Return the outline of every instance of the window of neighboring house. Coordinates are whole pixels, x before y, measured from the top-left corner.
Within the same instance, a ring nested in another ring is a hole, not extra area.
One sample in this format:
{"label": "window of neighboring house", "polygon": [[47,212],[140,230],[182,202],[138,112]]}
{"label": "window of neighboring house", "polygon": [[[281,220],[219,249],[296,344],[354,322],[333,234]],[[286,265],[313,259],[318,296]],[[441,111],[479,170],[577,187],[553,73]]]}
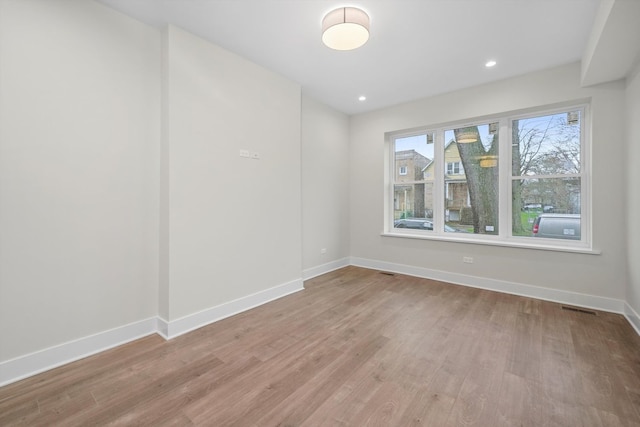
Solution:
{"label": "window of neighboring house", "polygon": [[399,171],[399,175],[407,175],[407,167],[405,166],[400,166]]}
{"label": "window of neighboring house", "polygon": [[446,174],[451,175],[453,175],[464,174],[461,162],[448,162],[446,166]]}
{"label": "window of neighboring house", "polygon": [[524,114],[510,113],[488,119],[426,130],[418,134],[397,134],[390,139],[392,170],[398,170],[398,162],[408,162],[423,172],[417,176],[390,176],[389,215],[389,229],[395,233],[418,234],[438,238],[532,247],[584,250],[590,247],[590,231],[586,215],[590,210],[590,196],[587,191],[589,139],[586,134],[587,106],[578,105],[570,107]]}

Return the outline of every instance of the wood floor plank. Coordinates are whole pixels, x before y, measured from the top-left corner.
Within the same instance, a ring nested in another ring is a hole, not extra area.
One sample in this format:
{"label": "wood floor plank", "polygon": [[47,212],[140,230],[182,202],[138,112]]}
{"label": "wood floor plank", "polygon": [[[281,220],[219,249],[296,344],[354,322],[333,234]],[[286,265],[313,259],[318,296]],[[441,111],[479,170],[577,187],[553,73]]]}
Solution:
{"label": "wood floor plank", "polygon": [[593,314],[565,309],[560,304],[356,267],[346,267],[306,281],[305,290],[199,329],[167,342],[154,335],[0,388],[0,426],[150,425],[157,426],[349,426],[372,425],[397,426],[640,426],[640,338],[621,315],[597,311]]}
{"label": "wood floor plank", "polygon": [[398,385],[392,382],[384,382],[366,403],[360,411],[353,419],[348,422],[352,425],[375,426],[384,427],[398,425],[408,400],[408,392]]}
{"label": "wood floor plank", "polygon": [[13,402],[10,404],[5,404],[0,407],[0,426],[15,424],[29,425],[30,421],[40,416],[40,412],[37,400],[33,399],[29,400],[22,400],[18,402]]}
{"label": "wood floor plank", "polygon": [[400,426],[446,426],[451,410],[457,398],[433,392],[427,389],[423,389],[416,392],[404,411],[397,425]]}
{"label": "wood floor plank", "polygon": [[[131,384],[129,390],[112,396],[107,400],[101,403],[93,410],[87,411],[69,418],[64,422],[70,425],[102,425],[133,411],[138,405],[158,399],[170,398],[172,391],[198,378],[221,364],[219,359],[206,356],[197,362],[173,371],[162,377],[148,383],[136,384]],[[56,421],[44,420],[43,425],[51,425]],[[131,396],[136,396],[133,400]]]}
{"label": "wood floor plank", "polygon": [[[74,389],[85,387],[89,383],[102,376],[117,375],[119,371],[137,363],[149,364],[151,358],[170,351],[170,347],[160,336],[149,336],[104,352],[32,377],[10,385],[0,388],[0,409],[12,402],[36,399],[41,396],[50,395],[52,391],[62,388],[70,392]],[[85,374],[89,371],[93,373],[90,377]]]}
{"label": "wood floor plank", "polygon": [[[139,425],[158,425],[173,419],[177,415],[176,421],[180,420],[189,419],[188,425],[193,423],[182,411],[191,404],[206,398],[211,391],[223,387],[243,373],[254,369],[262,363],[255,356],[244,359],[239,359],[233,362],[220,365],[171,392],[170,399],[155,399],[145,402],[140,402],[132,410],[125,413],[111,422],[112,425],[120,425],[125,426],[130,425],[134,422]],[[168,425],[175,422],[171,421]]]}
{"label": "wood floor plank", "polygon": [[318,372],[309,382],[306,387],[301,387],[276,406],[265,415],[255,422],[255,425],[275,425],[279,423],[285,425],[300,425],[308,418],[336,392],[338,388],[342,386],[347,379],[372,359],[374,355],[382,349],[389,340],[381,335],[374,339],[363,340],[353,347],[351,351],[342,355],[333,362],[329,369]]}
{"label": "wood floor plank", "polygon": [[307,357],[301,359],[302,363],[292,365],[288,367],[285,374],[273,377],[266,383],[257,382],[251,389],[258,389],[257,393],[244,392],[240,397],[234,400],[235,405],[230,405],[223,409],[215,412],[204,411],[189,417],[197,423],[205,421],[214,416],[218,424],[228,426],[240,426],[251,425],[261,418],[266,408],[270,408],[281,402],[298,389],[308,382],[318,370],[322,370],[339,356],[340,352],[334,349],[320,347],[315,351],[310,352]]}
{"label": "wood floor plank", "polygon": [[354,419],[362,410],[367,403],[383,384],[378,378],[379,370],[379,366],[375,363],[367,363],[354,370],[331,397],[324,402],[319,408],[308,417],[302,425],[341,426],[355,425]]}
{"label": "wood floor plank", "polygon": [[509,359],[507,369],[509,373],[540,383],[542,374],[541,368],[542,362],[542,335],[541,320],[539,315],[520,312],[516,316],[515,335],[514,344]]}
{"label": "wood floor plank", "polygon": [[537,383],[506,371],[502,378],[501,386],[496,417],[496,425],[505,426],[512,426],[516,425],[527,426],[532,426],[545,425],[544,420],[544,413],[549,408],[543,408],[541,399],[537,389]]}

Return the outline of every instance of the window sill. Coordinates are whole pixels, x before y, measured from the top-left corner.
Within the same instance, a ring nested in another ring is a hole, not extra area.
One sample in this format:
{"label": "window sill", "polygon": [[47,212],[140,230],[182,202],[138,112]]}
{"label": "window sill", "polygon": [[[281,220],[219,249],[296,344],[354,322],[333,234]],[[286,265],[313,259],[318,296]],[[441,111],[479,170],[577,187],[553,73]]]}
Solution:
{"label": "window sill", "polygon": [[510,247],[526,249],[550,251],[576,253],[594,255],[600,255],[601,251],[584,245],[568,246],[560,246],[549,244],[537,244],[515,240],[496,240],[469,238],[438,235],[412,234],[408,233],[384,232],[380,235],[384,237],[403,238],[439,241],[470,244],[494,246]]}

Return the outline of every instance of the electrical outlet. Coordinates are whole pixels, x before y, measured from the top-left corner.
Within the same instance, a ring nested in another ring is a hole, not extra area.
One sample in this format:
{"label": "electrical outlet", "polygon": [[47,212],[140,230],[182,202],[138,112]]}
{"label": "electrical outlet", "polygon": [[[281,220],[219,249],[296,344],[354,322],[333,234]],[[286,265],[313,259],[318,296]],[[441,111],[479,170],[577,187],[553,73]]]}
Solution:
{"label": "electrical outlet", "polygon": [[250,158],[250,154],[249,150],[243,149],[241,149],[239,153],[240,157],[249,158]]}
{"label": "electrical outlet", "polygon": [[463,257],[463,263],[467,263],[472,264],[474,260],[473,259],[472,257]]}
{"label": "electrical outlet", "polygon": [[321,248],[320,251],[321,254],[326,254],[327,250],[326,248]]}

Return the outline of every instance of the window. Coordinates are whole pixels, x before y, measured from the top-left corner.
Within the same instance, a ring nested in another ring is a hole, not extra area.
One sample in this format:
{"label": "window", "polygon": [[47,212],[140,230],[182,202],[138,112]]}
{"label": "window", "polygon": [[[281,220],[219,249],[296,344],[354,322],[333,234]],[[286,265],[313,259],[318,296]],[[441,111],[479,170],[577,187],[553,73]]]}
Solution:
{"label": "window", "polygon": [[[499,149],[498,128],[498,123],[483,123],[477,125],[444,130],[444,158],[447,168],[444,178],[445,193],[444,214],[445,223],[455,232],[463,232],[475,234],[499,234],[499,166],[497,161]],[[453,165],[452,170],[456,172],[456,165],[466,165],[466,167],[458,166],[457,173],[449,173],[449,165]]]}
{"label": "window", "polygon": [[389,218],[388,228],[395,234],[409,234],[427,237],[535,247],[579,249],[589,246],[589,235],[585,213],[589,212],[589,195],[586,191],[588,139],[585,134],[586,106],[573,106],[566,108],[524,114],[512,113],[488,119],[428,129],[416,134],[393,133],[390,138],[392,170],[408,172],[390,175]]}
{"label": "window", "polygon": [[[427,134],[422,134],[398,138],[394,142],[393,162],[395,170],[415,171],[415,173],[400,173],[393,182],[393,212],[394,228],[412,228],[413,222],[399,221],[399,220],[422,219],[431,218],[433,214],[433,180],[425,179],[425,171],[432,162],[433,156],[433,139],[427,138]],[[418,228],[429,229],[427,226]]]}
{"label": "window", "polygon": [[400,166],[399,171],[399,175],[407,175],[407,167],[405,166]]}
{"label": "window", "polygon": [[[580,237],[581,192],[582,171],[581,162],[581,110],[542,115],[526,116],[511,120],[512,134],[512,214],[512,234],[516,236],[541,237],[573,240]],[[553,232],[547,232],[548,228],[561,227]]]}
{"label": "window", "polygon": [[465,173],[463,172],[462,163],[460,162],[448,162],[446,168],[446,174],[449,175],[457,175]]}

